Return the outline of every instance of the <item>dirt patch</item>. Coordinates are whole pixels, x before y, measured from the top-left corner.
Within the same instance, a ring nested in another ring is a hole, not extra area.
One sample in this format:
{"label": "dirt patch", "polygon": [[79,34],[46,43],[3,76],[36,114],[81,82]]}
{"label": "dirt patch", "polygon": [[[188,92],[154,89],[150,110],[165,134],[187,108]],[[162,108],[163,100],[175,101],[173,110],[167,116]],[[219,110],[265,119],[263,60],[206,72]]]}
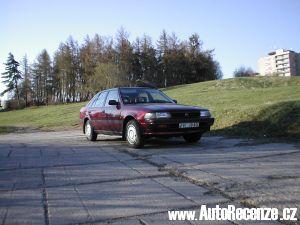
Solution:
{"label": "dirt patch", "polygon": [[41,129],[32,127],[22,127],[6,126],[0,126],[0,134],[14,133],[32,133],[41,131]]}

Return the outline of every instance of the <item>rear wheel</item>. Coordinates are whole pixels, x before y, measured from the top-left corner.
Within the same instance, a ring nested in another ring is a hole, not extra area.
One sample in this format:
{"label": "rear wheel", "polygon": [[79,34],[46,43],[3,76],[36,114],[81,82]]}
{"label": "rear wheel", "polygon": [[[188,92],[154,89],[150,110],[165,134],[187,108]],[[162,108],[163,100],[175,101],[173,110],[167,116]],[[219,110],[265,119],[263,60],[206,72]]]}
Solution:
{"label": "rear wheel", "polygon": [[143,138],[142,138],[140,130],[139,125],[135,120],[131,120],[127,123],[126,128],[126,135],[125,133],[126,140],[129,146],[133,148],[138,148],[142,147],[144,143],[143,142]]}
{"label": "rear wheel", "polygon": [[187,143],[197,143],[201,138],[202,134],[189,134],[187,135],[183,135],[183,137]]}
{"label": "rear wheel", "polygon": [[85,134],[87,139],[91,141],[96,141],[97,137],[97,133],[95,133],[94,129],[91,124],[89,120],[87,122],[86,120],[85,127]]}

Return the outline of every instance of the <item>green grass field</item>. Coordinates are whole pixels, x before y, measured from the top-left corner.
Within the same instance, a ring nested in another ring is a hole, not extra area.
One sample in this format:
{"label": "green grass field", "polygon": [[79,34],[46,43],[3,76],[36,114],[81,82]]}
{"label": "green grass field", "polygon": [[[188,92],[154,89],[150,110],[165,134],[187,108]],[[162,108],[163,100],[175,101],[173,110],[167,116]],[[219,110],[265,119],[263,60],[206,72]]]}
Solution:
{"label": "green grass field", "polygon": [[[285,78],[279,77],[257,77],[255,78],[243,78],[212,81],[172,87],[163,89],[169,96],[177,100],[182,104],[202,106],[211,110],[213,115],[216,119],[215,125],[213,127],[213,132],[223,134],[254,137],[256,136],[261,137],[267,136],[274,137],[300,137],[300,77]],[[5,112],[0,112],[0,132],[3,133],[13,131],[18,127],[28,127],[49,130],[68,129],[77,126],[79,110],[85,103],[78,103],[74,104],[68,104],[31,108],[20,110]]]}

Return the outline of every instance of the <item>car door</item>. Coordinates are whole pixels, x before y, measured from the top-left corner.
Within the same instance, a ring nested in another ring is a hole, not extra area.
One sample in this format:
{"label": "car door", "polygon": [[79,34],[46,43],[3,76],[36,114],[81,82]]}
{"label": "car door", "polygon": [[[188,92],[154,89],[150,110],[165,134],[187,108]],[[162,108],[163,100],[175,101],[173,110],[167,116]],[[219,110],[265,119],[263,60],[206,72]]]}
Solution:
{"label": "car door", "polygon": [[107,94],[106,90],[105,92],[101,92],[98,96],[98,97],[92,104],[88,111],[88,113],[92,123],[92,125],[96,131],[100,131],[103,130],[104,124],[106,117],[104,109],[104,105]]}
{"label": "car door", "polygon": [[[106,117],[105,125],[104,125],[106,130],[115,133],[121,133],[122,129],[121,111],[121,107],[119,95],[117,88],[116,90],[110,90],[108,94],[105,102],[104,109]],[[118,104],[116,105],[109,105],[109,101],[112,100],[114,100],[118,102]]]}

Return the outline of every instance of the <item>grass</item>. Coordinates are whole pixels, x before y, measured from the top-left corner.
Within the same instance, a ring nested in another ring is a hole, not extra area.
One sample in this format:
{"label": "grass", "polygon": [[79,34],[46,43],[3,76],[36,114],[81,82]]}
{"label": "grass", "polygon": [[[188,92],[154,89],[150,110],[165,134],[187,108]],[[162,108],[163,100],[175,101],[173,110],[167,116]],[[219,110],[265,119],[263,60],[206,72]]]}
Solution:
{"label": "grass", "polygon": [[[254,78],[242,78],[213,81],[177,86],[163,89],[166,94],[175,99],[180,103],[184,104],[202,106],[211,110],[216,121],[213,127],[213,132],[232,135],[258,137],[256,136],[285,137],[300,137],[300,77],[285,78],[281,77],[258,77]],[[73,104],[68,104],[31,108],[20,110],[5,112],[0,112],[0,133],[14,131],[16,127],[32,127],[47,130],[51,130],[64,129],[77,126],[79,110],[85,103],[77,103]]]}
{"label": "grass", "polygon": [[0,133],[3,133],[16,130],[16,127],[21,128],[28,127],[33,128],[37,128],[43,130],[50,130],[67,129],[78,125],[78,117],[80,108],[86,103],[74,103],[72,104],[66,104],[36,107],[27,108],[22,110],[17,110],[4,112],[0,112]]}

